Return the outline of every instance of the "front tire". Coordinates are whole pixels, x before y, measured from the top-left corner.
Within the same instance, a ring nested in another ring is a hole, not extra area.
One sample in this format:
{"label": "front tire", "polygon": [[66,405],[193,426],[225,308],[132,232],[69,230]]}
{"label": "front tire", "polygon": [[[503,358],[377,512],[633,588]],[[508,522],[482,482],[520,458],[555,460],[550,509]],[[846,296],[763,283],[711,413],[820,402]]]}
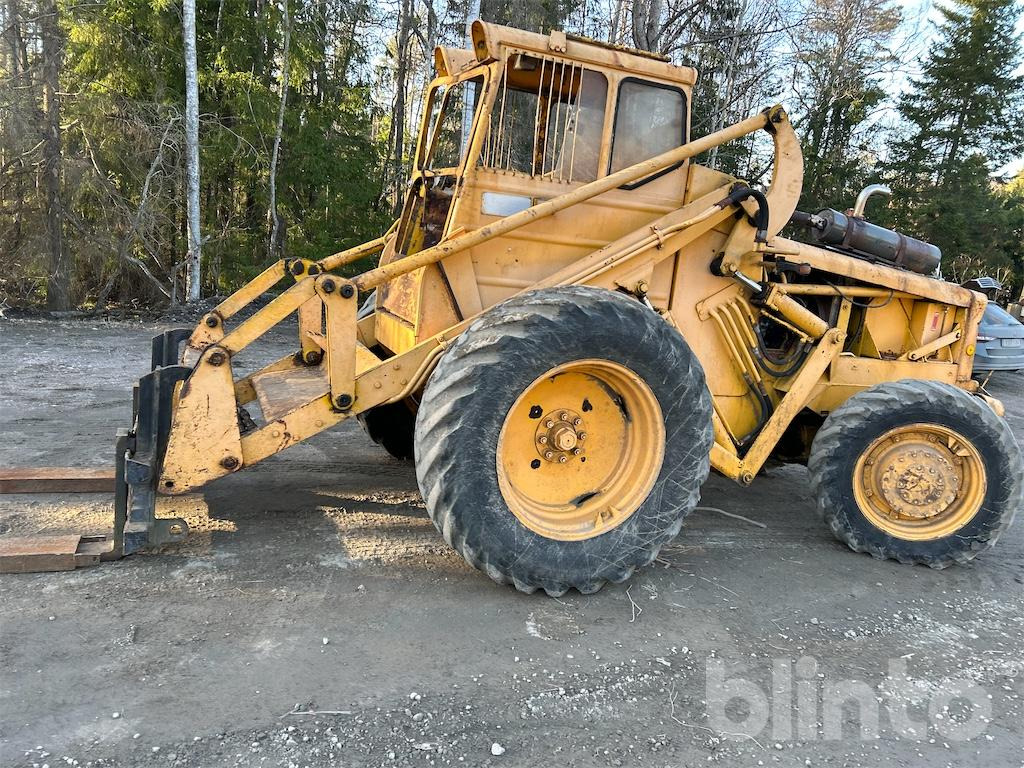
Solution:
{"label": "front tire", "polygon": [[1018,446],[1007,424],[984,401],[952,385],[933,381],[905,380],[880,384],[854,396],[829,415],[814,439],[808,465],[819,510],[835,536],[854,550],[880,558],[944,568],[955,563],[965,563],[992,546],[1011,523],[1022,502],[1024,467]]}
{"label": "front tire", "polygon": [[676,536],[686,515],[698,504],[700,487],[709,473],[712,438],[710,397],[699,362],[680,335],[656,314],[634,300],[601,289],[569,286],[528,293],[492,308],[472,324],[444,355],[426,386],[416,420],[417,479],[432,520],[454,550],[493,579],[529,593],[539,588],[556,597],[571,588],[593,593],[607,581],[622,582],[637,568],[652,562],[662,546]]}

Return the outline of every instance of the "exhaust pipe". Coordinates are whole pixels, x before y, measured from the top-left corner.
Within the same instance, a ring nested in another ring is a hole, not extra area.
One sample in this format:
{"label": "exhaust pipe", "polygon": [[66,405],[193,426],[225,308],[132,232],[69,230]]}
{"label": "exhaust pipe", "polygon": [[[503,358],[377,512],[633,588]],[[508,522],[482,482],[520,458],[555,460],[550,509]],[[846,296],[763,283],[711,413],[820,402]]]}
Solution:
{"label": "exhaust pipe", "polygon": [[891,196],[892,192],[891,188],[883,184],[873,184],[864,188],[859,194],[850,215],[856,218],[864,218],[864,212],[868,201],[870,197],[877,194],[881,194],[887,196]]}

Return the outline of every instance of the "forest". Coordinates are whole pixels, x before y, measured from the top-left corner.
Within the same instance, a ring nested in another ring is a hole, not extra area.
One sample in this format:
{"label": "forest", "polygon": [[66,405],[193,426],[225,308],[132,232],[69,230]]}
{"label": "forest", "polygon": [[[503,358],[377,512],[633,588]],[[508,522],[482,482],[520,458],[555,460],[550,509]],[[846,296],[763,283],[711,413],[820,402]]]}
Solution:
{"label": "forest", "polygon": [[[163,306],[228,293],[280,257],[321,257],[382,234],[393,219],[402,194],[436,44],[463,46],[469,19],[478,18],[542,32],[556,29],[665,55],[700,72],[692,103],[691,137],[702,136],[776,102],[785,104],[802,139],[807,166],[802,209],[847,208],[864,184],[887,182],[895,195],[871,203],[870,218],[940,246],[944,276],[953,281],[989,274],[1007,285],[1015,299],[1024,287],[1024,124],[1018,119],[1024,102],[1019,7],[1015,0],[940,0],[920,5],[882,0],[304,0],[0,0],[0,307],[44,307],[52,311]],[[700,162],[755,182],[766,172],[757,146],[748,142],[724,147]],[[199,142],[193,142],[186,96],[189,59],[194,60]],[[189,184],[189,150],[198,152],[199,184]],[[197,216],[189,223],[188,190],[196,194]],[[198,271],[190,266],[190,254],[202,259]]]}

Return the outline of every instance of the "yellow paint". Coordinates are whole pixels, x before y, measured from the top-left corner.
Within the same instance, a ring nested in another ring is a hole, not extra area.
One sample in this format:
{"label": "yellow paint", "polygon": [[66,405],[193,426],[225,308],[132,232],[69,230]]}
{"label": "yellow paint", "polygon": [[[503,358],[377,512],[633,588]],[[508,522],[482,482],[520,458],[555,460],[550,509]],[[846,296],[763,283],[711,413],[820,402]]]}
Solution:
{"label": "yellow paint", "polygon": [[890,430],[876,439],[858,459],[853,480],[854,495],[859,508],[872,525],[897,538],[913,541],[934,540],[951,535],[968,523],[979,511],[985,496],[986,482],[985,466],[977,449],[967,438],[950,428],[935,424],[917,424]]}
{"label": "yellow paint", "polygon": [[[401,219],[379,238],[316,261],[278,262],[218,306],[192,334],[183,362],[198,365],[177,398],[168,453],[176,487],[193,488],[222,473],[212,464],[240,452],[243,465],[249,466],[367,409],[418,395],[446,346],[485,310],[522,291],[575,283],[630,293],[645,301],[686,340],[703,367],[714,404],[713,467],[739,482],[750,483],[800,412],[830,413],[850,396],[881,381],[914,378],[945,381],[974,392],[971,370],[984,296],[938,280],[779,237],[800,196],[804,168],[799,143],[785,111],[778,107],[611,173],[619,87],[630,78],[681,90],[688,106],[696,73],[647,55],[583,41],[568,35],[542,35],[475,23],[472,51],[440,50],[433,88],[479,79],[478,105],[461,167],[436,170],[416,168]],[[654,457],[664,450],[653,415],[646,436],[617,422],[609,412],[599,426],[608,437],[593,462],[576,462],[572,445],[536,471],[520,460],[537,457],[537,427],[511,427],[496,460],[519,519],[554,537],[583,538],[619,524],[644,498]],[[482,158],[507,68],[523,62],[567,70],[569,84],[583,69],[601,76],[607,85],[603,117],[599,115],[596,179],[568,181],[562,174],[486,167]],[[724,198],[741,180],[695,164],[697,154],[764,130],[775,144],[767,243],[754,243],[753,201],[731,206]],[[231,360],[292,314],[299,318],[299,351],[234,382],[230,377]],[[806,343],[809,352],[800,369],[781,377],[758,366],[756,327]],[[561,379],[584,386],[602,376],[616,380],[651,414],[657,406],[627,374],[593,362]],[[566,511],[586,481],[620,500],[605,521],[585,502]],[[239,437],[235,407],[256,401],[273,417]],[[342,298],[341,288],[377,289],[377,312],[358,322],[355,317],[356,297]],[[446,177],[451,206],[429,221],[420,204]],[[283,280],[294,283],[247,320],[231,323],[237,313]],[[379,251],[379,266],[347,281],[330,271]],[[815,269],[813,280],[773,271],[776,259]],[[493,194],[519,202],[518,213],[487,213]],[[217,347],[230,362],[214,373],[201,360]],[[572,482],[544,484],[532,480],[563,469]],[[542,433],[552,443],[572,442],[561,428]],[[211,400],[207,416],[196,405],[199,390]],[[425,144],[431,118],[425,109],[419,145]],[[749,281],[770,286],[755,302]],[[643,458],[628,458],[623,447],[641,445]],[[762,392],[770,413],[763,411],[753,393]]]}
{"label": "yellow paint", "polygon": [[523,525],[544,537],[565,541],[592,538],[620,525],[638,509],[652,489],[662,466],[665,448],[665,429],[660,405],[647,384],[630,369],[606,360],[586,359],[556,367],[535,380],[514,403],[505,420],[498,439],[496,457],[499,487],[508,507]]}

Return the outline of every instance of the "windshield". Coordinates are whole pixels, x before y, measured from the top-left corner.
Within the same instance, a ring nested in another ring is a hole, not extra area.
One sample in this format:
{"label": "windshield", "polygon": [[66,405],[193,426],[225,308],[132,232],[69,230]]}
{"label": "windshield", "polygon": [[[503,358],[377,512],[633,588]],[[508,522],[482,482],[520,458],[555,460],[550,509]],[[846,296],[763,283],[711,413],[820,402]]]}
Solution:
{"label": "windshield", "polygon": [[420,170],[433,171],[456,169],[461,165],[469,145],[474,115],[478,105],[483,84],[483,76],[473,78],[452,84],[444,84],[433,87],[428,100],[429,120],[419,150],[417,166]]}

